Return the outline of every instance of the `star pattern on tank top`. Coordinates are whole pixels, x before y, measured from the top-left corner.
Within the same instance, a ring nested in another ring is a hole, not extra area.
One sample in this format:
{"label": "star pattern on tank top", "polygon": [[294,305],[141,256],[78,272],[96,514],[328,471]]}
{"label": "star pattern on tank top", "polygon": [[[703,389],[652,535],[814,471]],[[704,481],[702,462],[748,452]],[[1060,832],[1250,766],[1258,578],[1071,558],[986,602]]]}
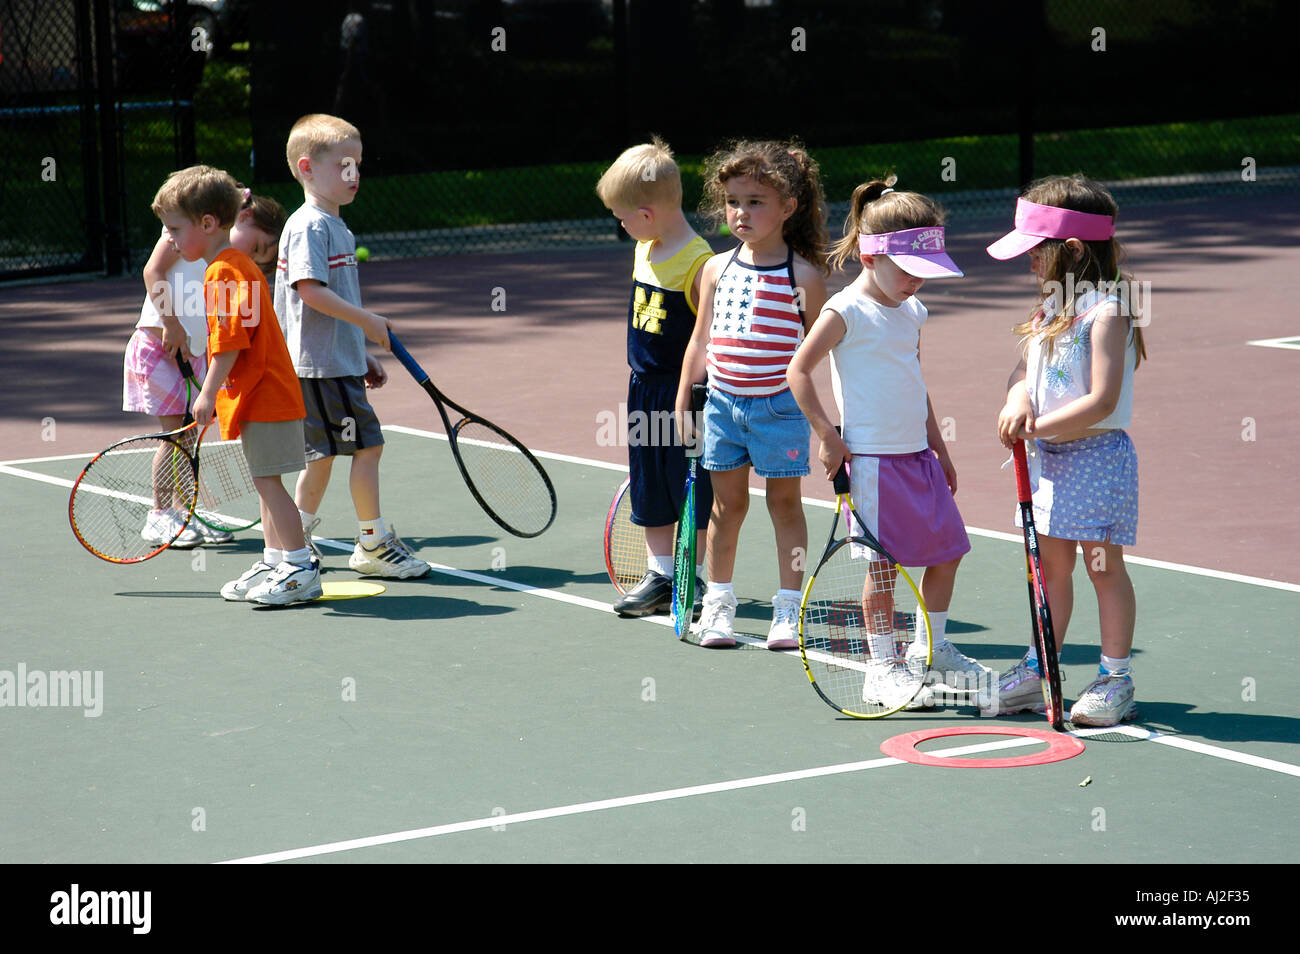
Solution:
{"label": "star pattern on tank top", "polygon": [[[725,274],[720,282],[715,297],[715,303],[723,306],[721,330],[728,333],[745,334],[748,326],[746,320],[750,316],[754,291],[752,287],[753,275]],[[715,314],[715,321],[720,317]]]}

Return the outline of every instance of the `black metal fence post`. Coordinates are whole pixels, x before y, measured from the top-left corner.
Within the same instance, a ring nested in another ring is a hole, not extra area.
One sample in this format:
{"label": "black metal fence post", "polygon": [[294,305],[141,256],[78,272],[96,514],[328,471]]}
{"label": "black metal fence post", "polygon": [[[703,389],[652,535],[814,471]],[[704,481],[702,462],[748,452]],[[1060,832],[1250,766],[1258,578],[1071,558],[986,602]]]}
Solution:
{"label": "black metal fence post", "polygon": [[94,0],[94,24],[99,102],[99,123],[102,190],[104,264],[107,276],[121,275],[124,268],[124,251],[119,154],[120,145],[117,133],[117,98],[115,93],[114,18],[111,0]]}

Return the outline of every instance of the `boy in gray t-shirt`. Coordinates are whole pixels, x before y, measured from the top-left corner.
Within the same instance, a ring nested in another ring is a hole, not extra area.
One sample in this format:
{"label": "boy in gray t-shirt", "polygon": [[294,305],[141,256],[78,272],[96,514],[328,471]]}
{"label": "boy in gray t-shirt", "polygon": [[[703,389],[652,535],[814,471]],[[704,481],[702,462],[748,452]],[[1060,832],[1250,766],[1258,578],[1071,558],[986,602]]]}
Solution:
{"label": "boy in gray t-shirt", "polygon": [[352,203],[358,188],[362,146],[359,130],[344,120],[315,113],[298,119],[289,135],[286,153],[291,170],[304,189],[305,204],[289,217],[281,238],[273,304],[301,385],[306,412],[306,468],[298,481],[295,497],[308,542],[319,521],[317,513],[329,481],[334,458],[341,454],[351,456],[350,488],[361,531],[348,565],[363,575],[408,578],[426,575],[430,565],[418,559],[381,517],[379,494],[379,462],[384,442],[379,422],[366,396],[366,389],[381,386],[388,379],[379,361],[365,350],[366,338],[389,349],[388,320],[361,306],[354,237],[339,215],[340,207]]}

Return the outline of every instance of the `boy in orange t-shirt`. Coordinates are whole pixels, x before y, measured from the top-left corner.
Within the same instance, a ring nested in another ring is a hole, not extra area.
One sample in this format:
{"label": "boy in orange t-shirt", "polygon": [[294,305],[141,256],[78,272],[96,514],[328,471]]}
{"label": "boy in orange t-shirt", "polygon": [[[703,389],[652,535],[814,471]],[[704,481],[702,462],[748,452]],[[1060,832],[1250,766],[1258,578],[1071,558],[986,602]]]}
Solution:
{"label": "boy in orange t-shirt", "polygon": [[207,166],[195,166],[173,173],[159,190],[152,205],[181,256],[187,261],[206,260],[205,289],[210,363],[203,386],[193,405],[194,419],[206,423],[216,412],[224,439],[240,438],[260,502],[266,545],[262,560],[220,590],[224,599],[276,605],[312,600],[322,595],[319,565],[308,549],[294,501],[282,484],[282,475],[305,468],[303,429],[304,408],[298,383],[261,269],[247,255],[230,246],[229,235],[244,198],[237,184],[227,173]]}

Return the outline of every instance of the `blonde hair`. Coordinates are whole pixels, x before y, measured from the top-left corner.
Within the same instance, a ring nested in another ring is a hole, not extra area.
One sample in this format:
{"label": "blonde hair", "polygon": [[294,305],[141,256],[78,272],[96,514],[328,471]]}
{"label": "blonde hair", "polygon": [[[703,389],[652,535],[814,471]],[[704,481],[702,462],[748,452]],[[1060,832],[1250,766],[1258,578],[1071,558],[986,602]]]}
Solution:
{"label": "blonde hair", "polygon": [[824,273],[828,273],[827,253],[826,209],[821,186],[819,165],[799,142],[738,141],[708,159],[705,167],[703,196],[699,210],[716,224],[726,220],[726,182],[731,178],[748,176],[778,192],[784,198],[796,199],[795,212],[784,222],[783,239],[795,252]]}
{"label": "blonde hair", "polygon": [[347,140],[361,141],[361,134],[355,126],[340,118],[326,114],[308,114],[297,120],[291,129],[286,145],[286,158],[294,178],[301,182],[301,176],[297,166],[298,159],[305,156],[314,161],[325,151]]}
{"label": "blonde hair", "polygon": [[[1133,281],[1132,276],[1120,271],[1126,253],[1120,242],[1113,236],[1106,240],[1082,241],[1082,255],[1076,258],[1063,239],[1044,239],[1036,248],[1039,258],[1039,297],[1028,320],[1016,326],[1013,331],[1022,337],[1026,347],[1031,335],[1045,336],[1050,356],[1056,339],[1071,327],[1077,316],[1075,300],[1058,302],[1058,311],[1044,326],[1037,323],[1044,316],[1046,301],[1056,288],[1080,286],[1098,288],[1112,282],[1122,286]],[[1041,205],[1118,218],[1118,205],[1105,187],[1081,174],[1043,178],[1030,184],[1022,196],[1026,201]],[[1131,335],[1136,351],[1136,367],[1146,356],[1142,329],[1135,320],[1139,316],[1129,313]],[[1132,308],[1133,296],[1128,296],[1126,305]]]}
{"label": "blonde hair", "polygon": [[210,166],[199,165],[172,172],[156,194],[150,207],[158,217],[177,211],[193,222],[198,222],[204,215],[212,215],[222,228],[228,229],[233,226],[244,202],[243,193],[237,182],[228,173]]}
{"label": "blonde hair", "polygon": [[831,250],[830,263],[834,268],[841,268],[845,263],[858,261],[860,255],[859,234],[873,235],[918,228],[941,226],[947,217],[943,209],[936,201],[918,193],[892,190],[897,178],[891,175],[884,179],[877,179],[857,186],[852,195],[841,238]]}
{"label": "blonde hair", "polygon": [[667,144],[656,135],[650,143],[633,146],[624,151],[604,173],[596,185],[596,191],[603,204],[612,209],[615,205],[636,207],[657,203],[681,205],[682,193],[680,171]]}

